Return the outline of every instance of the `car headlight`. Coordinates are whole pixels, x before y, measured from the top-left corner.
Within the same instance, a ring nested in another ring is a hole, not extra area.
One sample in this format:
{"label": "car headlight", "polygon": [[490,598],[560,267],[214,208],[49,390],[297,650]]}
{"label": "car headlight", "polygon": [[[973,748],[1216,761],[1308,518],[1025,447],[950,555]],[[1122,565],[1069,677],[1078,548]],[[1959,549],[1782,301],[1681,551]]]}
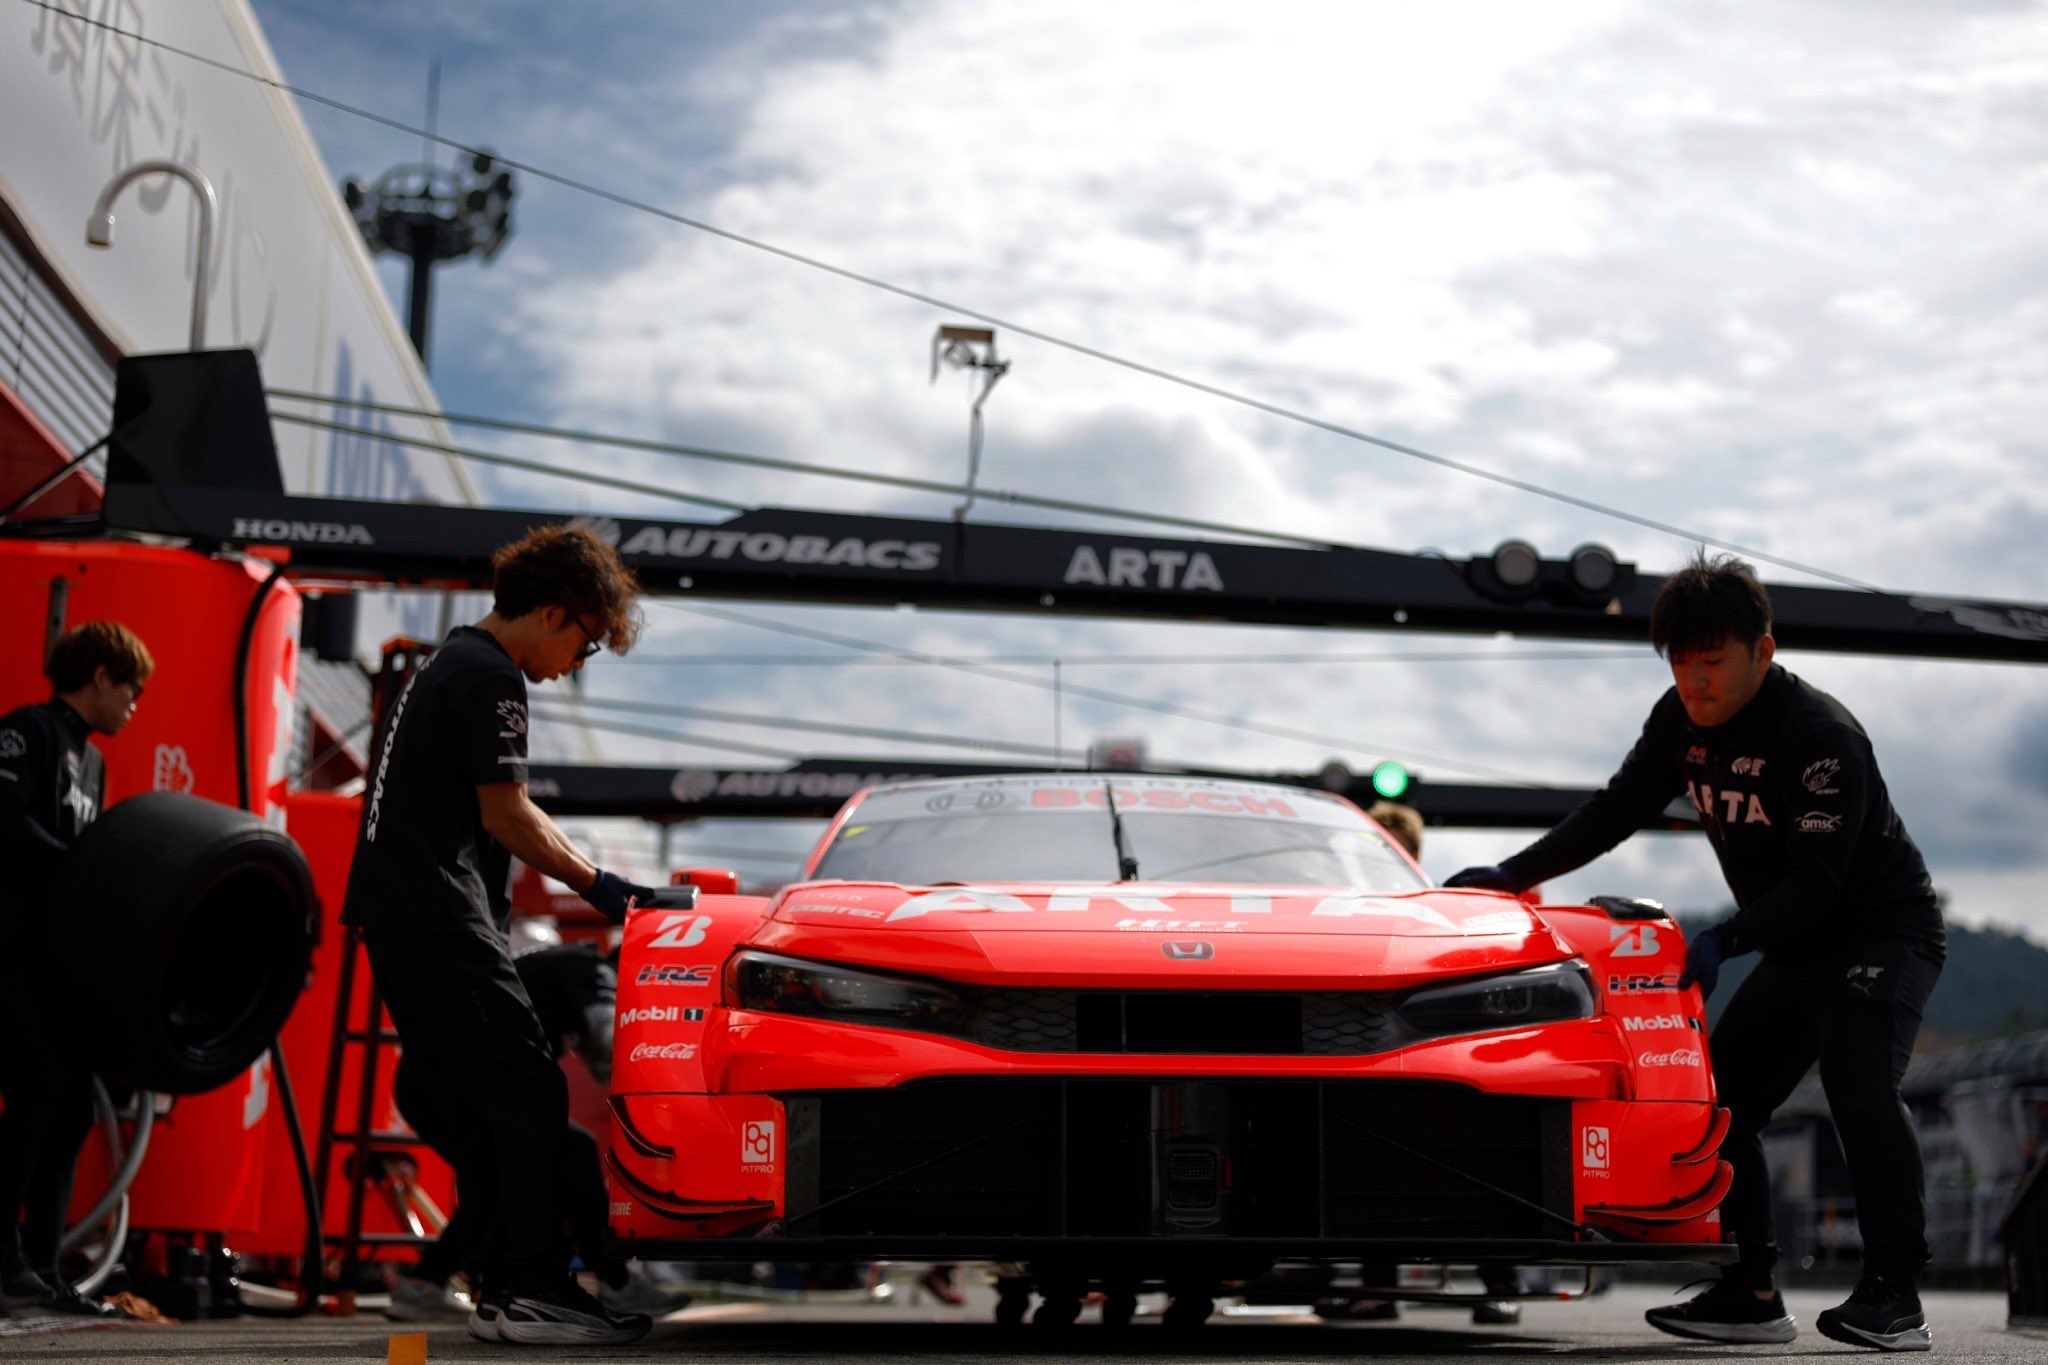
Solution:
{"label": "car headlight", "polygon": [[1417,991],[1398,1005],[1398,1013],[1418,1033],[1428,1038],[1519,1027],[1530,1024],[1589,1017],[1594,1013],[1594,997],[1583,962],[1573,961]]}
{"label": "car headlight", "polygon": [[727,964],[726,997],[735,1007],[937,1032],[959,1029],[966,1009],[959,994],[941,983],[890,976],[752,950],[741,950]]}

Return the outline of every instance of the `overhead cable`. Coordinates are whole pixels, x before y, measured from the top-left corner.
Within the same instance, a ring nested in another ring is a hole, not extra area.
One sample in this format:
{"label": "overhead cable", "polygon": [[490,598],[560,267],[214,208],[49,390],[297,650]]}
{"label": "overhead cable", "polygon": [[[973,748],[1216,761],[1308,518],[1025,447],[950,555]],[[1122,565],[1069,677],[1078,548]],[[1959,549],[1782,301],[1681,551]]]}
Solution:
{"label": "overhead cable", "polygon": [[[750,505],[582,470],[561,468],[537,462],[452,445],[423,438],[377,432],[377,439],[547,476],[711,507],[730,512],[745,512],[754,510]],[[357,435],[361,434],[360,428],[283,412],[272,412],[273,419],[304,426]]]}
{"label": "overhead cable", "polygon": [[22,0],[27,4],[282,92],[471,155],[489,154],[498,165],[543,181],[905,299],[982,322],[1096,360],[1295,423],[1542,498],[1871,593],[1887,593],[1884,589],[1837,573],[1473,465],[1110,352],[697,219],[599,185],[479,147],[129,30],[106,20],[73,13],[49,0]]}
{"label": "overhead cable", "polygon": [[577,725],[587,729],[632,737],[658,739],[676,744],[726,750],[761,757],[798,761],[809,756],[795,751],[735,740],[717,739],[679,732],[632,725],[585,716],[572,709],[543,709],[540,698],[536,698],[533,714],[537,718]]}
{"label": "overhead cable", "polygon": [[[1614,661],[1643,662],[1645,651],[1632,648],[1599,651],[1585,650],[1413,653],[1327,652],[1292,653],[1245,651],[1210,653],[991,654],[948,656],[951,662],[985,665],[1019,664],[1044,666],[1247,665],[1355,665],[1389,663],[1474,663],[1560,661],[1591,662]],[[940,667],[939,659],[880,656],[849,657],[818,654],[645,654],[637,651],[632,656],[614,657],[609,664],[684,667],[786,667],[793,666],[856,667]]]}
{"label": "overhead cable", "polygon": [[732,724],[862,737],[955,748],[1029,755],[1057,760],[1062,756],[1050,746],[1027,743],[838,723],[800,720],[793,718],[682,705],[675,705],[583,696],[579,705],[630,713],[712,721]]}
{"label": "overhead cable", "polygon": [[[903,476],[579,430],[325,396],[296,390],[266,389],[268,396],[423,418],[439,417],[452,423],[622,449],[846,480],[951,496],[972,493],[975,497],[1018,505],[1240,536],[1319,549],[1362,549],[1366,546],[1228,523],[1113,507],[1101,504]],[[448,453],[505,462],[505,457],[478,456],[475,452],[430,441],[380,433],[380,438]],[[275,411],[277,420],[354,433],[361,429]],[[567,471],[557,471],[561,477],[584,477]],[[741,508],[739,503],[713,503],[730,508]],[[591,475],[589,481],[619,483]],[[647,485],[632,484],[634,491],[644,491]],[[692,501],[711,501],[678,494]],[[548,468],[522,464],[524,468]]]}
{"label": "overhead cable", "polygon": [[1035,676],[817,630],[712,607],[657,599],[657,604],[669,609],[858,650],[924,661],[967,674],[1249,732],[1323,745],[1342,752],[1422,763],[1518,785],[1540,787],[1550,785],[1528,776],[1354,738],[1341,738],[1293,728],[1267,725],[1204,709],[1071,684],[1059,684]]}

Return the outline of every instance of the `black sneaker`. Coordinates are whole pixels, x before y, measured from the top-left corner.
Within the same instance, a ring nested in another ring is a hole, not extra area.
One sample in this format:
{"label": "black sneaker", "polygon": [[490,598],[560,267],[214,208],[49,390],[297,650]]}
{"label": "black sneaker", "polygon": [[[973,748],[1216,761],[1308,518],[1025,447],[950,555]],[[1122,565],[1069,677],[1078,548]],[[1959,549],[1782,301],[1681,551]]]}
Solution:
{"label": "black sneaker", "polygon": [[42,1301],[37,1307],[43,1312],[62,1315],[107,1320],[118,1320],[127,1316],[120,1308],[101,1299],[83,1294],[69,1284],[65,1284]]}
{"label": "black sneaker", "polygon": [[1796,1338],[1796,1325],[1776,1291],[1767,1299],[1761,1299],[1734,1281],[1724,1278],[1716,1280],[1711,1287],[1685,1303],[1649,1310],[1644,1316],[1649,1325],[1676,1336],[1728,1343],[1761,1344],[1787,1344]]}
{"label": "black sneaker", "polygon": [[1931,1333],[1913,1285],[1874,1275],[1865,1275],[1846,1302],[1819,1314],[1816,1326],[1826,1337],[1849,1344],[1891,1351],[1925,1351],[1931,1349]]}
{"label": "black sneaker", "polygon": [[644,1313],[612,1313],[572,1280],[557,1288],[540,1294],[511,1296],[503,1299],[488,1297],[479,1302],[469,1321],[470,1334],[479,1339],[525,1344],[624,1344],[639,1340],[651,1330],[653,1319]]}
{"label": "black sneaker", "polygon": [[52,1296],[52,1286],[24,1263],[0,1269],[0,1307],[19,1308],[37,1306]]}

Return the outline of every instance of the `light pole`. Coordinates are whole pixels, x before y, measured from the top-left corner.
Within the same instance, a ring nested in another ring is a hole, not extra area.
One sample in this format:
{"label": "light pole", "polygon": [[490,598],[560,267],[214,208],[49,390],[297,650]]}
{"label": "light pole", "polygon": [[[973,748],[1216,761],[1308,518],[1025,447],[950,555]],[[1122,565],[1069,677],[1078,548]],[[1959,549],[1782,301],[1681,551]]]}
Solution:
{"label": "light pole", "polygon": [[112,247],[115,218],[111,207],[121,191],[132,182],[150,174],[166,174],[182,180],[192,187],[199,202],[199,220],[194,295],[191,317],[189,349],[196,352],[204,348],[207,303],[211,279],[211,240],[218,197],[204,173],[181,161],[153,160],[134,163],[108,181],[97,198],[87,224],[86,240],[89,245],[101,248]]}

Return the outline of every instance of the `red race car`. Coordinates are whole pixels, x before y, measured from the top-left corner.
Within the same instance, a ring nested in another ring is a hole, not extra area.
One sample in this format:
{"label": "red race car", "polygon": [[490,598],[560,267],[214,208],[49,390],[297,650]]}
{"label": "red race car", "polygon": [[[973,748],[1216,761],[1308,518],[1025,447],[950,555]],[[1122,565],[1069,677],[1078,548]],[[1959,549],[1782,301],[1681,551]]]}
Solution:
{"label": "red race car", "polygon": [[1441,890],[1354,804],[1317,790],[1172,776],[1075,774],[950,779],[875,787],[851,798],[822,837],[799,880],[771,899],[733,894],[730,874],[688,873],[704,893],[691,909],[638,909],[628,918],[620,963],[608,1164],[612,1230],[630,1255],[698,1261],[998,1261],[1012,1266],[1001,1313],[1014,1318],[1031,1287],[1062,1303],[1101,1289],[1117,1304],[1151,1288],[1200,1304],[1277,1268],[1305,1267],[1337,1287],[1359,1267],[1400,1263],[1589,1265],[1648,1260],[1732,1261],[1716,1212],[1728,1185],[1698,991],[1676,987],[1684,949],[1679,928],[1649,901],[1534,907],[1499,893]]}

